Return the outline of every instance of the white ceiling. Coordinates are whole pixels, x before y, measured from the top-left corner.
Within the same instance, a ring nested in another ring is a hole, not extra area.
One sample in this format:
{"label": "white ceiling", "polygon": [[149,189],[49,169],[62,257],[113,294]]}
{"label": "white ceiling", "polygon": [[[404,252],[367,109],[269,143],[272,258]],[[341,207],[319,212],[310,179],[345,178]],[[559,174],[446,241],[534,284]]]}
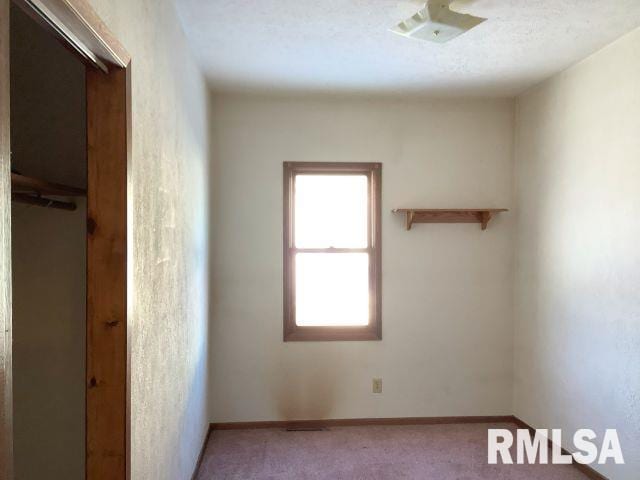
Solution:
{"label": "white ceiling", "polygon": [[211,84],[221,88],[239,90],[287,90],[397,94],[401,93],[512,96],[580,60],[640,25],[640,0],[467,0],[459,4],[458,10],[489,18],[487,22],[445,45],[426,43],[392,34],[387,29],[421,9],[421,2],[413,0],[176,0],[188,38]]}

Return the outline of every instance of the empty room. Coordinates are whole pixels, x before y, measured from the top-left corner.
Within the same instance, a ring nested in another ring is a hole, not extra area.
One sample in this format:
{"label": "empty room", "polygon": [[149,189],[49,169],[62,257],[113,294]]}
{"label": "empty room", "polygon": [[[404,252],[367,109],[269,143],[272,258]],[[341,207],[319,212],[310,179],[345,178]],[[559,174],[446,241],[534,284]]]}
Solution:
{"label": "empty room", "polygon": [[0,0],[0,480],[640,480],[640,3],[636,0],[323,0]]}

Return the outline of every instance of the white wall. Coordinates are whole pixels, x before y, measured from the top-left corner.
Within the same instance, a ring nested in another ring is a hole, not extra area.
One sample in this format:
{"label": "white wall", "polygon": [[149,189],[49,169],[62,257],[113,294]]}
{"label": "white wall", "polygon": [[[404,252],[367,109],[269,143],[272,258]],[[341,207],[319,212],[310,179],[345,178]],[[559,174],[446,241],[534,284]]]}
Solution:
{"label": "white wall", "polygon": [[13,319],[14,323],[13,362],[14,412],[14,458],[15,478],[22,480],[80,480],[84,478],[85,426],[85,380],[86,216],[85,199],[78,199],[78,210],[72,212],[14,204],[12,210]]}
{"label": "white wall", "polygon": [[627,463],[624,467],[604,466],[597,469],[614,480],[637,480],[640,468],[640,181],[640,35],[639,29],[576,66],[528,92],[518,99],[516,154],[517,164],[517,245],[515,331],[515,413],[531,425],[540,428],[563,428],[569,439],[576,428],[595,428],[601,436],[605,428],[618,428]]}
{"label": "white wall", "polygon": [[[512,207],[512,148],[514,107],[511,101],[496,100],[406,101],[357,99],[230,96],[216,96],[212,107],[213,177],[211,204],[211,275],[210,396],[213,421],[469,415],[507,415],[512,413],[512,233],[509,213],[498,217],[484,233],[477,225],[417,225],[410,233],[404,230],[403,219],[390,213],[393,207]],[[282,343],[282,165],[283,161],[383,162],[383,342]],[[384,393],[378,396],[371,393],[372,377],[383,377]]]}
{"label": "white wall", "polygon": [[208,328],[207,305],[207,203],[209,151],[207,121],[208,93],[203,79],[191,55],[173,3],[169,0],[89,0],[97,12],[132,56],[132,100],[133,276],[130,292],[132,368],[132,480],[186,480],[191,476],[208,427],[207,402],[207,344]]}

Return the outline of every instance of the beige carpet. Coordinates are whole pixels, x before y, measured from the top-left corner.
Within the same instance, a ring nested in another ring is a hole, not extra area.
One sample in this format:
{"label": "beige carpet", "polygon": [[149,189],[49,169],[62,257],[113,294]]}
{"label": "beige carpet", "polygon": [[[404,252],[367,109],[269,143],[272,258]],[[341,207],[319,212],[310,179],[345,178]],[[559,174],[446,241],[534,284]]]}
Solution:
{"label": "beige carpet", "polygon": [[277,480],[391,480],[395,479],[472,480],[584,480],[588,478],[572,466],[554,465],[487,465],[487,428],[508,428],[515,431],[515,425],[466,424],[462,425],[334,427],[325,431],[305,432],[289,432],[277,429],[222,431],[212,431],[197,480],[231,479],[244,480],[262,479]]}

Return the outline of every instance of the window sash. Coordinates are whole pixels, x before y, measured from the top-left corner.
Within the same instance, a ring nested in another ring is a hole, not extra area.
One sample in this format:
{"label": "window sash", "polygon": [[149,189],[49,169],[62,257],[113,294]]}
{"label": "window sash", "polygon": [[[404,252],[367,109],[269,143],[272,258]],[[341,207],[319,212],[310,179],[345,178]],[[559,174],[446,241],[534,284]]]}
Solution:
{"label": "window sash", "polygon": [[[291,179],[292,196],[290,208],[291,224],[291,247],[296,249],[296,230],[295,226],[296,204],[296,177],[299,175],[340,176],[365,176],[367,180],[367,223],[366,248],[372,248],[374,241],[374,235],[372,231],[372,194],[371,190],[373,185],[372,172],[368,171],[350,171],[342,172],[333,170],[329,171],[311,172],[301,171],[293,173]],[[341,249],[341,247],[336,247],[336,249]],[[330,247],[328,250],[334,247]]]}
{"label": "window sash", "polygon": [[302,248],[292,247],[291,250],[294,254],[299,253],[373,253],[375,249],[373,248],[315,248]]}

